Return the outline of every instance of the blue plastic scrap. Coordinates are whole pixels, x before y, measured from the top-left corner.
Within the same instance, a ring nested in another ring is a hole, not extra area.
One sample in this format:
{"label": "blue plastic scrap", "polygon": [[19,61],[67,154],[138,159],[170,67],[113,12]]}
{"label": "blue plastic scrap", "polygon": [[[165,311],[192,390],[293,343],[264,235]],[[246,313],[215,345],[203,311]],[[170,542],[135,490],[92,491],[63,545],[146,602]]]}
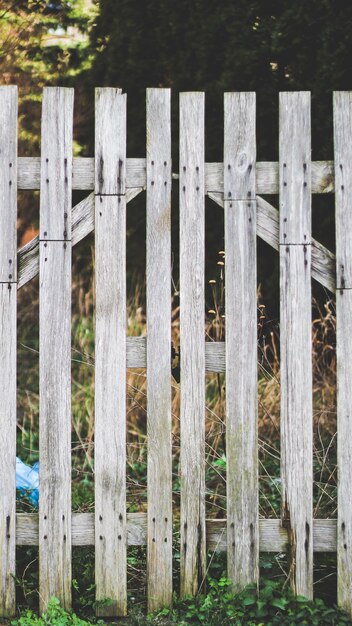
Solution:
{"label": "blue plastic scrap", "polygon": [[18,457],[16,457],[16,489],[19,490],[21,497],[26,497],[30,501],[33,506],[38,507],[39,497],[39,462],[35,463],[32,467],[27,465]]}

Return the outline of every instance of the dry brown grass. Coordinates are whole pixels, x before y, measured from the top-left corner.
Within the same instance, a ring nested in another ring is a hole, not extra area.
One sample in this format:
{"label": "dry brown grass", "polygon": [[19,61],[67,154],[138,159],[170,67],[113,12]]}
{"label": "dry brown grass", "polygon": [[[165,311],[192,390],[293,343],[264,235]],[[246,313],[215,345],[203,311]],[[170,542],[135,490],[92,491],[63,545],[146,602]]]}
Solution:
{"label": "dry brown grass", "polygon": [[[333,302],[329,301],[322,306],[313,304],[314,317],[312,324],[313,351],[314,463],[315,517],[329,517],[336,514],[336,393],[335,314]],[[74,295],[74,310],[72,326],[72,444],[74,489],[78,493],[73,505],[83,511],[93,507],[94,425],[94,343],[93,320],[94,314],[93,289],[76,284]],[[258,294],[258,409],[260,497],[260,515],[272,517],[279,515],[280,493],[280,394],[279,337]],[[38,455],[38,410],[38,286],[35,282],[21,291],[19,307],[18,448],[23,459],[34,460]],[[207,516],[226,517],[226,504],[225,434],[226,428],[225,375],[209,373],[206,377],[205,447]],[[128,505],[130,510],[146,510],[146,471],[147,449],[146,420],[147,381],[145,370],[127,370],[127,407]],[[213,301],[206,318],[205,332],[207,341],[223,341],[225,332],[223,266],[219,266],[220,276],[216,282],[210,281]],[[180,436],[180,401],[179,384],[172,378],[172,421],[174,500],[176,513],[179,505],[179,484],[178,471]],[[140,290],[136,289],[130,298],[127,317],[129,336],[142,336],[146,334],[146,322]],[[172,309],[172,340],[177,349],[179,343],[179,310],[176,293]]]}

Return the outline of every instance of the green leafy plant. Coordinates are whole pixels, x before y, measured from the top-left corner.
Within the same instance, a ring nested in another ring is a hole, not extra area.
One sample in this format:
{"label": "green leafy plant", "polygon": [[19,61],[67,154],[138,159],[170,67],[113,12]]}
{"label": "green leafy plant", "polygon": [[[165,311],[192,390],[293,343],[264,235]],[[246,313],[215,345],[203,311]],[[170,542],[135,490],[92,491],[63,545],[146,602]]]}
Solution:
{"label": "green leafy plant", "polygon": [[[290,626],[306,624],[310,626],[352,626],[352,619],[335,607],[329,607],[320,599],[311,601],[302,596],[295,597],[290,590],[285,588],[277,581],[263,580],[258,593],[255,585],[249,587],[238,593],[224,576],[218,580],[208,578],[208,590],[206,594],[179,600],[174,596],[174,605],[147,616],[143,614],[138,606],[132,608],[129,617],[119,622],[127,626],[170,626],[174,624],[185,626],[192,624],[203,626],[258,626]],[[11,622],[11,626],[87,626],[92,623],[99,625],[106,624],[103,620],[89,622],[79,617],[71,611],[65,611],[56,598],[51,598],[47,612],[40,617],[32,611],[28,610]]]}
{"label": "green leafy plant", "polygon": [[[90,623],[81,619],[74,613],[70,611],[66,611],[61,607],[58,599],[54,597],[50,599],[47,612],[43,614],[40,618],[36,614],[29,610],[22,614],[20,618],[10,622],[12,626],[86,626]],[[96,624],[104,624],[103,620],[99,620]]]}
{"label": "green leafy plant", "polygon": [[[255,586],[249,586],[244,590],[238,593],[232,589],[230,581],[223,577],[218,580],[209,579],[209,590],[207,594],[176,602],[172,609],[164,609],[158,613],[157,619],[166,619],[179,625],[196,624],[207,626],[216,626],[220,624],[224,626],[263,626],[288,626],[308,624],[312,626],[335,626],[352,625],[351,619],[336,608],[326,606],[322,600],[310,601],[303,596],[294,597],[290,590],[284,589],[280,583],[270,580],[263,580],[258,594]],[[150,624],[159,623],[163,621],[156,622],[150,616]]]}

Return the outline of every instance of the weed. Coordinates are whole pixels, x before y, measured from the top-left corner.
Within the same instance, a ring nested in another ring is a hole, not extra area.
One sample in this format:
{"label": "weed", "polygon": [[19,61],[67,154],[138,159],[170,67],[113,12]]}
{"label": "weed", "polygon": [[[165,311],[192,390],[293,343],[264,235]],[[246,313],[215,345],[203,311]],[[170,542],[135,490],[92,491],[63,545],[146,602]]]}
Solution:
{"label": "weed", "polygon": [[[249,586],[241,592],[236,592],[226,578],[222,577],[218,580],[208,579],[208,594],[182,600],[175,599],[173,607],[161,610],[146,617],[138,608],[132,610],[128,618],[119,620],[119,624],[127,626],[170,626],[174,624],[185,626],[192,624],[202,626],[260,626],[290,626],[306,624],[312,626],[352,626],[352,620],[336,607],[327,607],[322,600],[310,601],[301,596],[294,597],[291,592],[277,582],[264,580],[258,594],[255,586]],[[23,613],[20,618],[12,621],[11,626],[87,626],[91,623],[80,618],[72,612],[64,612],[56,598],[51,598],[47,612],[41,617],[28,610]],[[104,625],[104,620],[97,620],[95,624]]]}
{"label": "weed", "polygon": [[[88,622],[79,618],[75,613],[66,611],[61,607],[58,598],[51,598],[49,602],[47,611],[40,617],[36,615],[30,610],[26,610],[18,619],[11,621],[11,626],[88,626]],[[99,620],[96,624],[104,624],[103,620]]]}
{"label": "weed", "polygon": [[[84,288],[77,283],[73,293],[72,344],[72,505],[74,511],[94,511],[94,306],[92,285]],[[337,495],[336,470],[336,364],[335,345],[336,325],[334,304],[329,301],[323,307],[315,303],[312,327],[313,348],[314,466],[314,516],[318,518],[336,517]],[[258,292],[258,366],[259,494],[260,516],[276,518],[280,516],[281,494],[280,457],[280,360],[278,323],[270,318]],[[38,285],[35,280],[19,291],[18,356],[18,419],[17,454],[26,462],[33,463],[39,459],[39,398]],[[206,516],[223,520],[226,516],[226,408],[225,375],[220,373],[206,375],[205,429],[206,491]],[[127,507],[129,512],[146,512],[147,508],[147,374],[145,369],[127,371]],[[174,540],[174,588],[178,589],[179,555],[179,528],[180,482],[179,473],[180,439],[180,385],[174,377],[171,381],[172,397],[173,503],[175,527]],[[84,614],[92,614],[94,607],[94,548],[75,547],[73,551],[74,593],[75,608]],[[35,608],[38,600],[38,567],[37,548],[22,547],[17,549],[17,590],[20,605]],[[210,301],[207,305],[205,332],[207,341],[224,341],[226,318],[224,314],[224,256],[221,252],[217,274],[210,282]],[[128,583],[130,603],[140,606],[145,599],[146,577],[146,551],[144,547],[128,547]],[[129,336],[146,336],[146,321],[142,303],[145,287],[137,287],[130,298],[127,313],[127,328]],[[287,577],[286,559],[280,555],[261,555],[261,571],[273,580]],[[324,556],[316,560],[316,583],[332,580],[337,566]],[[172,340],[177,352],[180,340],[179,308],[175,292],[172,310]],[[219,578],[226,567],[224,555],[210,554],[209,571],[213,579]],[[25,497],[17,503],[17,511],[32,512],[33,508]],[[334,592],[326,596],[330,604],[334,599]]]}
{"label": "weed", "polygon": [[[255,586],[249,586],[244,590],[238,593],[232,589],[230,581],[223,577],[218,580],[209,579],[208,583],[209,589],[207,594],[176,602],[171,610],[166,609],[158,613],[158,618],[166,618],[171,622],[179,625],[196,624],[207,626],[240,626],[244,625],[289,626],[307,624],[321,626],[340,626],[352,624],[351,619],[335,607],[327,607],[322,600],[310,601],[301,596],[294,597],[289,590],[283,590],[280,583],[270,580],[264,580],[258,594]],[[151,619],[150,624],[164,622]]]}

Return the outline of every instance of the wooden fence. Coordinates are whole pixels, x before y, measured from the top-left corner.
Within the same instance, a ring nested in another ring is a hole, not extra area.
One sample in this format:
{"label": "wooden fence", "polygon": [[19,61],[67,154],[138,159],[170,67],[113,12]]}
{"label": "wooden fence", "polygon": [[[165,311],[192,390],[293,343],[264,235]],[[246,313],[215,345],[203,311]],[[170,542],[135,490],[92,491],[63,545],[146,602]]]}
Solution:
{"label": "wooden fence", "polygon": [[[96,89],[95,158],[72,158],[73,89],[46,88],[43,93],[41,158],[17,157],[17,88],[0,87],[0,500],[0,615],[15,613],[15,546],[39,545],[40,605],[43,610],[53,594],[68,608],[71,602],[71,546],[95,545],[96,600],[111,599],[99,614],[124,615],[127,610],[126,546],[147,544],[148,609],[171,604],[173,544],[170,358],[171,354],[171,242],[170,231],[172,180],[179,178],[180,217],[181,467],[180,571],[182,595],[195,594],[204,581],[207,550],[227,550],[228,576],[239,586],[258,581],[259,552],[289,551],[291,583],[296,593],[313,597],[313,552],[337,552],[339,605],[352,613],[352,510],[350,499],[352,480],[352,316],[352,94],[338,91],[334,96],[335,162],[311,162],[310,93],[280,93],[280,162],[256,162],[255,93],[227,93],[224,100],[224,163],[204,163],[204,93],[180,94],[179,176],[172,174],[171,155],[170,90],[148,89],[146,158],[126,158],[126,96],[117,88]],[[258,519],[256,235],[280,252],[281,334],[281,435],[283,507],[281,519]],[[95,230],[95,513],[71,513],[71,247]],[[337,300],[338,410],[338,519],[313,520],[311,276],[334,294]],[[15,469],[16,447],[16,292],[39,273],[40,282],[40,515],[16,513]],[[126,368],[148,368],[148,513],[126,513]],[[226,372],[227,520],[205,520],[205,372]],[[204,212],[205,194],[224,209],[226,268],[226,343],[204,342]],[[126,338],[126,204],[144,189],[146,193],[147,235],[147,338]],[[311,193],[335,193],[337,258],[311,236]],[[16,248],[17,189],[40,189],[40,234],[21,249]],[[72,189],[88,190],[92,193],[72,208]],[[263,199],[264,194],[280,194],[280,212]]]}

